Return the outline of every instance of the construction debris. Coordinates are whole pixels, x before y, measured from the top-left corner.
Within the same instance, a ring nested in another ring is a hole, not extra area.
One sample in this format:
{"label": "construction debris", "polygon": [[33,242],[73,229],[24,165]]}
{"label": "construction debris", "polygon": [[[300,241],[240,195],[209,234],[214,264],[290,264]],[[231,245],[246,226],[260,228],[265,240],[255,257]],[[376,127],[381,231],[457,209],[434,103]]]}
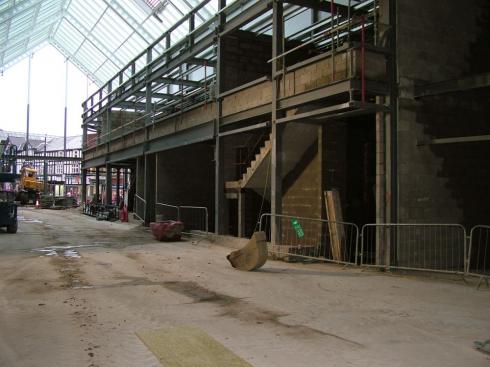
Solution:
{"label": "construction debris", "polygon": [[265,232],[260,231],[258,232],[254,232],[249,242],[241,249],[231,252],[227,257],[233,267],[245,271],[252,271],[257,269],[264,265],[267,259],[268,255],[267,245]]}
{"label": "construction debris", "polygon": [[183,223],[179,221],[167,220],[166,221],[154,222],[150,222],[150,228],[155,238],[160,241],[176,241],[180,240],[182,231],[184,227]]}
{"label": "construction debris", "polygon": [[342,210],[341,206],[340,197],[339,193],[337,189],[332,189],[324,192],[327,217],[329,229],[330,240],[330,244],[332,255],[333,260],[339,261],[342,260],[342,254],[345,250],[343,246],[345,235],[343,226],[340,226],[337,224],[343,222]]}
{"label": "construction debris", "polygon": [[94,217],[98,220],[115,221],[119,219],[119,211],[117,206],[113,205],[109,205],[97,203],[90,203],[84,205],[82,213]]}
{"label": "construction debris", "polygon": [[73,197],[63,196],[41,195],[40,200],[36,200],[39,204],[41,209],[61,209],[74,208],[78,206],[77,200]]}

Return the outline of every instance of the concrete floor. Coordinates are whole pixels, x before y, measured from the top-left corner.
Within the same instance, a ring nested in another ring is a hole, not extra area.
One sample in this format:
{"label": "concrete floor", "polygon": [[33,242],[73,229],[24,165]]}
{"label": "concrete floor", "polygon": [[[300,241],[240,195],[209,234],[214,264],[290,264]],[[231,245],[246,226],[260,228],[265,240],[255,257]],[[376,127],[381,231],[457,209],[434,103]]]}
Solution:
{"label": "concrete floor", "polygon": [[[73,211],[21,209],[19,231],[16,235],[0,233],[0,366],[132,366],[161,366],[158,361],[136,336],[136,331],[181,325],[191,325],[200,328],[254,366],[490,366],[490,357],[472,349],[473,341],[490,339],[490,291],[484,288],[479,291],[457,279],[440,279],[417,276],[397,276],[322,264],[304,265],[270,261],[259,272],[245,273],[230,268],[225,257],[230,250],[204,241],[184,241],[176,243],[156,243],[145,228],[133,224],[100,222]],[[92,247],[75,248],[81,257],[69,257],[77,254],[58,250],[59,256],[49,256],[31,249],[67,245]]]}

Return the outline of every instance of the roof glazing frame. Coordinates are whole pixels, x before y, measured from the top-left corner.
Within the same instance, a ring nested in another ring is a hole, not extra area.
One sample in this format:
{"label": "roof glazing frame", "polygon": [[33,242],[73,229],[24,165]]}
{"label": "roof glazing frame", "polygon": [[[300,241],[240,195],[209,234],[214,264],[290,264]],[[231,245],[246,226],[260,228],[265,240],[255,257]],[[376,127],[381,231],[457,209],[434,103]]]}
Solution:
{"label": "roof glazing frame", "polygon": [[[48,43],[52,45],[73,63],[96,84],[102,85],[162,34],[185,16],[188,11],[200,4],[202,0],[162,0],[154,10],[141,7],[142,0],[92,0],[90,3],[84,0],[0,0],[0,70],[5,70],[33,53]],[[216,6],[208,7],[196,16],[196,23],[200,24],[213,16]],[[186,36],[186,29],[180,28],[173,33],[172,43]]]}

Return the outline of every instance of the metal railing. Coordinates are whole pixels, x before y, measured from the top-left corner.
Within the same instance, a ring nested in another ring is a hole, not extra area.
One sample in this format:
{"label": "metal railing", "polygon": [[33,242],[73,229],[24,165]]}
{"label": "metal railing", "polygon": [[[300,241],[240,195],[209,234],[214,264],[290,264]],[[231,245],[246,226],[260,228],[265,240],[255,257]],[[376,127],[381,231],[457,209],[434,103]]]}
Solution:
{"label": "metal railing", "polygon": [[[285,215],[273,215],[269,213],[264,213],[260,219],[260,230],[266,232],[267,239],[269,243],[269,252],[275,257],[287,260],[299,258],[330,262],[344,264],[357,264],[359,230],[356,224],[344,222],[333,222],[321,219],[308,218]],[[272,232],[271,222],[275,220],[276,228],[276,236]]]}
{"label": "metal railing", "polygon": [[199,234],[199,232],[203,232],[206,236],[209,232],[208,224],[209,222],[208,214],[208,210],[206,207],[190,206],[179,206],[179,218],[184,224],[184,233]]}
{"label": "metal railing", "polygon": [[456,224],[367,224],[362,227],[361,236],[361,242],[360,265],[390,269],[417,270],[434,272],[453,273],[466,273],[466,230],[462,225]]}
{"label": "metal railing", "polygon": [[134,205],[134,209],[133,214],[137,216],[140,220],[145,221],[146,215],[146,200],[138,195],[139,194],[135,194]]}
{"label": "metal railing", "polygon": [[157,202],[155,206],[155,211],[156,219],[157,221],[168,220],[175,220],[175,221],[179,220],[180,216],[180,211],[178,206],[171,205]]}
{"label": "metal railing", "polygon": [[199,235],[201,231],[205,235],[209,235],[209,216],[207,207],[197,206],[178,206],[157,202],[155,207],[156,221],[171,220],[181,221],[184,225],[184,229],[183,233],[195,235]]}
{"label": "metal railing", "polygon": [[486,225],[477,225],[471,229],[469,239],[468,264],[467,273],[471,275],[475,275],[483,277],[490,277],[490,226]]}

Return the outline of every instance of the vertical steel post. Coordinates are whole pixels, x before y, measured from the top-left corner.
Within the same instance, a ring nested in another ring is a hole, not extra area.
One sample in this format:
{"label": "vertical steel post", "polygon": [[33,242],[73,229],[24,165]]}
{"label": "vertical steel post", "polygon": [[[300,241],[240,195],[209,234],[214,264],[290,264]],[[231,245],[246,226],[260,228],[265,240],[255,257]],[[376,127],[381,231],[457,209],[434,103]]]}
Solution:
{"label": "vertical steel post", "polygon": [[156,199],[155,201],[156,191],[155,185],[156,179],[156,154],[155,153],[151,154],[146,154],[144,157],[144,185],[145,213],[144,217],[145,221],[145,225],[149,225],[151,222],[155,221],[155,213]]}
{"label": "vertical steel post", "polygon": [[397,15],[396,0],[389,0],[389,22],[391,31],[390,38],[390,48],[392,52],[390,56],[390,86],[391,132],[391,219],[392,223],[398,222],[398,171],[397,167],[398,159],[398,104],[398,81],[397,58]]}
{"label": "vertical steel post", "polygon": [[120,167],[116,168],[116,205],[118,205],[119,207],[120,199]]}
{"label": "vertical steel post", "polygon": [[96,167],[95,180],[95,201],[97,202],[101,202],[100,193],[100,168],[98,167]]}
{"label": "vertical steel post", "polygon": [[85,204],[87,200],[87,189],[86,185],[87,175],[87,171],[86,169],[82,169],[81,176],[81,200],[82,204]]}
{"label": "vertical steel post", "polygon": [[365,18],[366,17],[362,16],[361,21],[362,22],[361,27],[361,85],[362,83],[361,90],[361,97],[362,103],[366,103],[366,88],[365,67]]}
{"label": "vertical steel post", "polygon": [[63,157],[66,159],[63,161],[62,170],[62,179],[64,182],[64,196],[66,196],[66,168],[67,146],[67,107],[68,85],[68,58],[66,58],[65,61],[65,84],[64,107],[64,129],[63,152]]}
{"label": "vertical steel post", "polygon": [[44,158],[43,177],[43,188],[44,194],[47,194],[48,188],[47,183],[48,171],[47,173],[48,168],[47,159],[46,161],[47,145],[47,135],[45,135],[44,144]]}
{"label": "vertical steel post", "polygon": [[330,30],[331,44],[331,82],[333,83],[335,79],[335,50],[336,52],[335,43],[335,39],[334,41],[335,35],[334,30],[335,26],[334,19],[335,7],[334,2],[335,1],[331,0],[330,5],[331,28]]}
{"label": "vertical steel post", "polygon": [[111,165],[107,163],[106,166],[106,179],[105,204],[107,205],[111,205],[112,203],[112,169]]}
{"label": "vertical steel post", "polygon": [[282,214],[282,159],[281,155],[282,151],[282,127],[277,125],[278,113],[278,101],[280,90],[280,79],[282,75],[278,72],[285,67],[283,58],[276,57],[283,53],[283,1],[273,0],[273,13],[272,62],[272,127],[271,131],[272,139],[271,162],[271,239],[273,246],[280,238],[281,233],[280,224],[280,220],[276,215]]}
{"label": "vertical steel post", "polygon": [[[215,234],[222,234],[225,232],[227,216],[225,214],[225,209],[226,201],[224,193],[224,162],[223,158],[224,154],[223,143],[219,135],[222,110],[222,103],[220,95],[223,91],[223,73],[224,67],[222,49],[222,38],[218,35],[217,40],[217,46],[216,51],[217,55],[216,62],[216,92],[218,96],[216,101],[217,109],[214,132],[215,138],[215,208]],[[220,12],[218,20],[218,34],[221,29],[226,20],[225,12]],[[218,5],[218,11],[220,11],[226,7],[226,0],[219,0]]]}
{"label": "vertical steel post", "polygon": [[28,86],[27,93],[28,91],[27,101],[27,105],[26,126],[26,139],[24,148],[26,151],[30,144],[29,141],[30,119],[30,109],[31,89],[31,61],[33,56],[31,53],[28,58]]}
{"label": "vertical steel post", "polygon": [[128,195],[127,191],[128,189],[128,168],[126,168],[124,169],[123,186],[123,198],[126,202],[127,201],[126,198]]}

